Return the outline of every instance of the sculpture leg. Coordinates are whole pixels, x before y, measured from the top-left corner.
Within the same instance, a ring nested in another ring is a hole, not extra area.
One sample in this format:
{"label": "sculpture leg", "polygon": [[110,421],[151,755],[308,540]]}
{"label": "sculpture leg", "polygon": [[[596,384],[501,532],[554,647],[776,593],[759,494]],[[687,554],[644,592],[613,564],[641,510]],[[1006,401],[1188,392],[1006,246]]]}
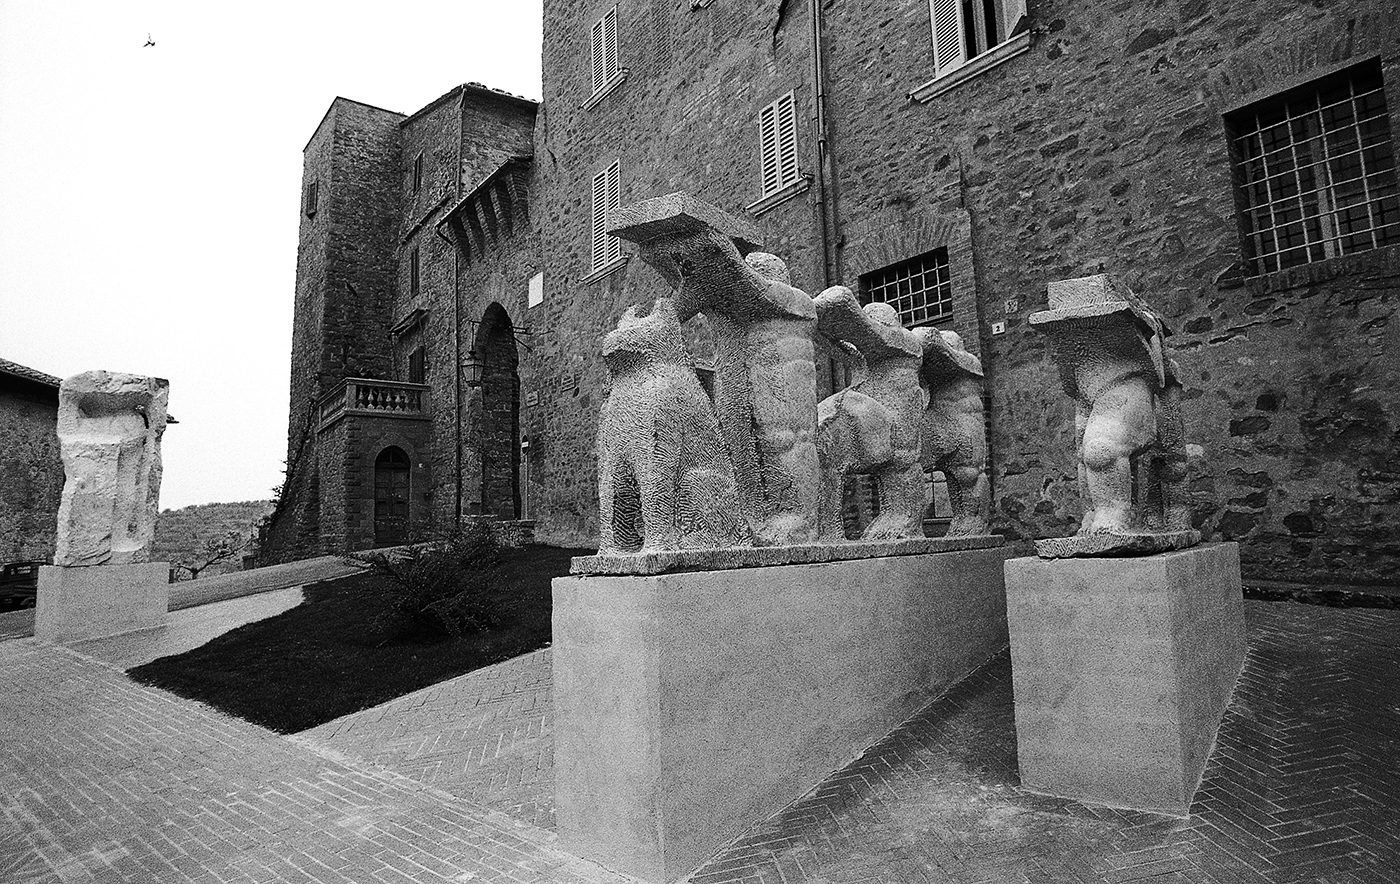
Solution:
{"label": "sculpture leg", "polygon": [[599,552],[636,552],[644,541],[640,518],[640,502],[639,491],[630,460],[614,451],[602,451],[599,456]]}
{"label": "sculpture leg", "polygon": [[916,462],[907,466],[891,465],[878,471],[879,515],[867,528],[861,537],[865,540],[883,540],[922,536],[922,520],[929,501],[929,484],[922,465]]}
{"label": "sculpture leg", "polygon": [[842,510],[846,470],[850,462],[851,453],[849,449],[851,428],[849,418],[829,401],[824,401],[819,408],[818,445],[820,472],[818,510],[819,538],[825,542],[838,542],[846,539]]}
{"label": "sculpture leg", "polygon": [[1085,432],[1090,410],[1083,402],[1077,402],[1075,417],[1075,451],[1080,453],[1077,465],[1078,493],[1083,509],[1083,515],[1080,533],[1088,533],[1089,527],[1094,522],[1094,507],[1089,485],[1088,472],[1083,457]]}
{"label": "sculpture leg", "polygon": [[641,503],[641,520],[645,537],[644,547],[649,550],[672,550],[680,548],[680,532],[678,527],[677,496],[674,470],[659,462],[654,455],[637,467],[637,485]]}
{"label": "sculpture leg", "polygon": [[1118,382],[1102,393],[1094,402],[1084,426],[1082,460],[1093,508],[1092,520],[1087,516],[1080,533],[1127,531],[1132,528],[1135,514],[1132,499],[1133,457],[1154,440],[1156,430],[1152,404],[1152,394],[1145,380],[1139,377],[1130,377]]}
{"label": "sculpture leg", "polygon": [[942,468],[947,480],[947,486],[953,517],[948,532],[948,536],[969,536],[986,534],[988,530],[990,500],[989,483],[984,469],[971,465]]}
{"label": "sculpture leg", "polygon": [[1169,381],[1159,396],[1157,418],[1160,452],[1158,475],[1164,526],[1168,531],[1184,531],[1191,529],[1191,513],[1186,482],[1187,470],[1183,422],[1180,404],[1181,387],[1174,379]]}

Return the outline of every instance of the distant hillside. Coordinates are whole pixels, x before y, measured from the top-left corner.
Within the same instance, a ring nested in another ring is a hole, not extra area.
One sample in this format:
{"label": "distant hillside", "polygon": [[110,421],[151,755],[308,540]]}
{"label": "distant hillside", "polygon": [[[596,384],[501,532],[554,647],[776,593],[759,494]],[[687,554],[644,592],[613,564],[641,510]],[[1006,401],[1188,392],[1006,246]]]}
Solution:
{"label": "distant hillside", "polygon": [[[164,510],[158,515],[152,561],[169,561],[173,564],[194,562],[207,541],[224,537],[233,530],[243,537],[255,537],[257,523],[272,510],[273,501],[254,501],[197,505],[175,510]],[[230,561],[213,565],[201,573],[201,577],[241,570],[241,554]],[[253,541],[249,541],[244,551],[251,554],[254,550]]]}

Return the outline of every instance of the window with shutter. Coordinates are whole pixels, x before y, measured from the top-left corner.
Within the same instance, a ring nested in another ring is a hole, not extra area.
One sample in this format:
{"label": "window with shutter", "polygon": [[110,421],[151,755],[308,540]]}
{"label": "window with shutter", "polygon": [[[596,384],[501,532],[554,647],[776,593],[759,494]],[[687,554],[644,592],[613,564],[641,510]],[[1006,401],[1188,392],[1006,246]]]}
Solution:
{"label": "window with shutter", "polygon": [[610,167],[594,175],[592,187],[591,218],[591,270],[597,271],[621,256],[620,241],[607,233],[607,217],[609,212],[620,206],[620,165],[615,161]]}
{"label": "window with shutter", "polygon": [[[959,82],[1027,50],[1030,42],[1026,0],[929,0],[934,70],[934,80],[946,77],[966,67],[962,77],[952,78]],[[910,93],[917,100],[927,100],[940,91],[931,81]]]}
{"label": "window with shutter", "polygon": [[617,8],[613,7],[598,21],[591,27],[589,44],[591,68],[591,81],[592,91],[595,95],[603,90],[619,75],[618,37],[618,27]]}
{"label": "window with shutter", "polygon": [[768,196],[798,181],[801,177],[798,161],[796,116],[794,94],[790,91],[761,111],[759,122],[760,159],[762,194]]}

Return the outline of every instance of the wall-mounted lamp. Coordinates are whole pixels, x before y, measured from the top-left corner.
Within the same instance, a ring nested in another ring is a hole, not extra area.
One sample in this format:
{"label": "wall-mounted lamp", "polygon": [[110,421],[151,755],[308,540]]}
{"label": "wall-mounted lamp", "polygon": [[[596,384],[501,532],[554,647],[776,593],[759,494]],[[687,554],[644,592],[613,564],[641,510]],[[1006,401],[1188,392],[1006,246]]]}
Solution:
{"label": "wall-mounted lamp", "polygon": [[482,377],[484,364],[473,349],[469,350],[461,365],[464,384],[469,388],[479,388],[482,384]]}

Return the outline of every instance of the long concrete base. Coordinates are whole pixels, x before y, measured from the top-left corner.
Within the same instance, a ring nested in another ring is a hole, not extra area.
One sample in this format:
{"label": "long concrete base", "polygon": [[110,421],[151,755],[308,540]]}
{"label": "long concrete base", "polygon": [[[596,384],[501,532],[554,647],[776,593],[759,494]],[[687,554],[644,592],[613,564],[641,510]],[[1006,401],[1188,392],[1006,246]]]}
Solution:
{"label": "long concrete base", "polygon": [[1244,662],[1245,642],[1238,544],[1220,543],[1139,558],[1085,559],[1016,558],[1005,562],[1020,776],[1028,790],[1094,803],[1181,816],[1187,815],[1231,692]]}
{"label": "long concrete base", "polygon": [[169,563],[143,563],[138,564],[79,567],[44,566],[40,570],[36,599],[35,636],[40,639],[68,643],[160,626],[166,622],[169,594]]}
{"label": "long concrete base", "polygon": [[809,564],[655,575],[562,577],[553,581],[553,696],[555,720],[556,815],[563,847],[648,882],[667,882],[682,877],[754,822],[774,813],[851,759],[1006,645],[1003,550],[996,548]]}

